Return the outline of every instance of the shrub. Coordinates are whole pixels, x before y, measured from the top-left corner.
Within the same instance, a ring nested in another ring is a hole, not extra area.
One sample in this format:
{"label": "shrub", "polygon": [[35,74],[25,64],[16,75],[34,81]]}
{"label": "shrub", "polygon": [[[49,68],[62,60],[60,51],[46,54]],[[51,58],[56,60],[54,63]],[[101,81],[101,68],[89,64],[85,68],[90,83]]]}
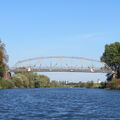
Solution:
{"label": "shrub", "polygon": [[102,82],[101,81],[100,86],[99,88],[103,88],[102,89],[106,88],[106,84],[108,84],[106,82]]}
{"label": "shrub", "polygon": [[28,88],[29,86],[29,82],[27,77],[26,76],[19,73],[20,74],[14,74],[12,78],[13,81],[15,86],[19,88],[25,88],[23,87]]}
{"label": "shrub", "polygon": [[17,73],[13,75],[12,79],[16,87],[21,88],[21,87],[30,88],[34,88],[45,87],[49,87],[50,85],[50,80],[47,76],[43,75],[39,75],[36,73],[31,72],[28,72],[24,73]]}
{"label": "shrub", "polygon": [[47,76],[43,75],[38,75],[35,80],[35,86],[36,88],[43,87],[50,87],[50,80]]}
{"label": "shrub", "polygon": [[0,87],[1,89],[14,88],[14,83],[10,81],[2,79],[0,79]]}
{"label": "shrub", "polygon": [[92,81],[87,81],[89,82],[85,83],[85,87],[88,88],[92,88],[94,84],[94,82]]}
{"label": "shrub", "polygon": [[112,81],[108,82],[107,81],[106,88],[111,89],[120,89],[120,79],[113,79]]}

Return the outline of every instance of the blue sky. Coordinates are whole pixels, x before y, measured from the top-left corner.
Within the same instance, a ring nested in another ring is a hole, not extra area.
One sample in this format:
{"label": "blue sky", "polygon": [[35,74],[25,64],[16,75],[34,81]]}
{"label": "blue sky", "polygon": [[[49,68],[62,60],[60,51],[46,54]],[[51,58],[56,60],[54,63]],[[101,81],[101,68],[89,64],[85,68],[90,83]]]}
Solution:
{"label": "blue sky", "polygon": [[19,60],[33,57],[48,56],[74,56],[90,58],[97,59],[99,60],[104,50],[104,45],[116,41],[120,41],[120,0],[0,0],[0,37],[6,45],[7,52],[9,56],[9,65],[11,66],[15,64]]}

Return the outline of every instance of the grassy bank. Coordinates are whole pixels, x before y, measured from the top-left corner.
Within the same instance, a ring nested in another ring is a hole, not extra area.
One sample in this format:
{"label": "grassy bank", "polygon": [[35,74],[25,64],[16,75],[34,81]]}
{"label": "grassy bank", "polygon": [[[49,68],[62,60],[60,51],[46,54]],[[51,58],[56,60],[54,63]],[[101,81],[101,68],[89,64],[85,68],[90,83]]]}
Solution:
{"label": "grassy bank", "polygon": [[13,82],[7,80],[1,79],[0,80],[0,89],[5,89],[14,88],[14,86]]}
{"label": "grassy bank", "polygon": [[112,79],[111,81],[107,82],[105,82],[101,83],[101,84],[100,88],[107,89],[109,89],[120,90],[120,79]]}
{"label": "grassy bank", "polygon": [[95,83],[92,81],[84,82],[74,83],[70,83],[68,84],[74,87],[88,88],[95,88],[108,89],[120,90],[120,79],[114,79],[108,82]]}
{"label": "grassy bank", "polygon": [[100,83],[94,83],[93,81],[83,82],[81,81],[77,83],[69,83],[67,84],[73,87],[87,88],[99,88],[100,87]]}

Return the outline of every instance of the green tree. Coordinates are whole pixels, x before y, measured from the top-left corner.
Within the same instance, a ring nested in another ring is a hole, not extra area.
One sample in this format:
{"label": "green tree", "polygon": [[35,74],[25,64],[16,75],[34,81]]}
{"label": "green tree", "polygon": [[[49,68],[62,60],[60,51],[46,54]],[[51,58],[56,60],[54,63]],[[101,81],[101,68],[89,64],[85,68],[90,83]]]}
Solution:
{"label": "green tree", "polygon": [[2,65],[0,65],[0,77],[3,78],[4,76],[5,71],[5,67]]}
{"label": "green tree", "polygon": [[36,73],[30,72],[27,72],[23,73],[15,73],[12,78],[12,80],[14,83],[16,87],[21,88],[19,87],[29,88],[27,87],[31,88],[35,88],[46,87],[50,87],[50,80],[47,76],[43,75],[40,75]]}
{"label": "green tree", "polygon": [[19,74],[14,74],[12,78],[13,81],[15,86],[19,88],[28,88],[29,86],[29,80],[28,79],[25,75],[18,73]]}
{"label": "green tree", "polygon": [[50,80],[47,76],[43,75],[37,75],[36,79],[35,80],[35,88],[44,87],[50,87]]}
{"label": "green tree", "polygon": [[3,77],[4,75],[5,70],[8,66],[7,65],[8,60],[8,56],[6,52],[5,45],[6,44],[2,43],[1,39],[0,41],[0,77]]}
{"label": "green tree", "polygon": [[106,45],[105,48],[105,50],[101,58],[101,61],[106,63],[116,74],[116,78],[120,78],[120,42],[116,42],[109,45]]}

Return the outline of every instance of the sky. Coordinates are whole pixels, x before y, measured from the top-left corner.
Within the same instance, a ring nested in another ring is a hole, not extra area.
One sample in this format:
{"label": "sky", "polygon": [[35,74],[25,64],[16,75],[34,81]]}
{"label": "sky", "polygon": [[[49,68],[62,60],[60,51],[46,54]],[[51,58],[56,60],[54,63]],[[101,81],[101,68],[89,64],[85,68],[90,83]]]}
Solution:
{"label": "sky", "polygon": [[89,58],[95,59],[99,60],[101,56],[104,51],[105,44],[109,44],[116,41],[120,42],[120,0],[0,0],[0,37],[2,41],[6,44],[6,49],[9,56],[9,66],[13,66],[17,61],[25,59],[30,58],[45,56],[73,56]]}

